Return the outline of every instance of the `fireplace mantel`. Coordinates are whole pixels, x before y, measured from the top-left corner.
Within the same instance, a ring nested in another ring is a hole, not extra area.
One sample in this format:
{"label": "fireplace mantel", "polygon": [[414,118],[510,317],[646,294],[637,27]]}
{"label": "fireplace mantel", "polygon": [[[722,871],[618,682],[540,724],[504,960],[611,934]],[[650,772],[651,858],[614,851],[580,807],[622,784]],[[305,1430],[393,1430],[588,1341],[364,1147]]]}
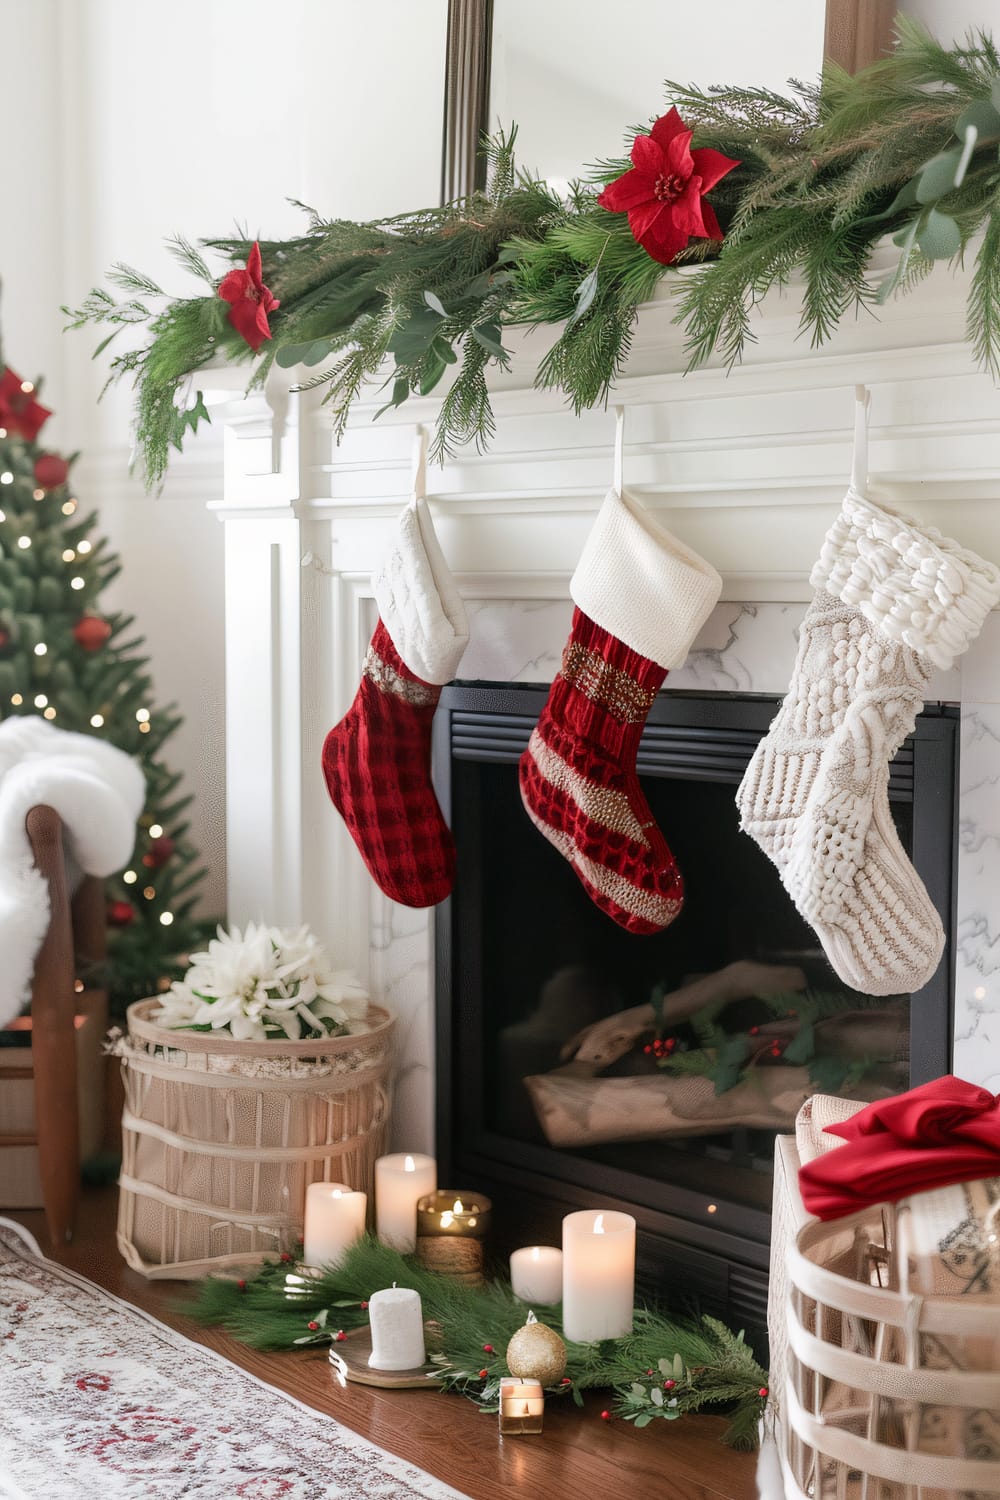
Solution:
{"label": "fireplace mantel", "polygon": [[[800,334],[798,292],[769,296],[756,311],[756,341],[731,373],[714,365],[684,376],[683,338],[669,291],[641,310],[630,358],[612,399],[626,407],[625,482],[672,530],[714,562],[725,579],[723,598],[674,684],[781,693],[787,681],[813,560],[847,484],[855,383],[872,390],[871,493],[1000,561],[1000,399],[991,378],[977,369],[963,333],[968,276],[939,267],[911,296],[848,318],[827,347],[814,351]],[[430,945],[428,916],[390,904],[374,887],[327,798],[318,769],[323,736],[351,702],[374,618],[369,576],[409,490],[415,428],[434,421],[439,398],[413,399],[374,422],[378,391],[356,405],[339,448],[318,394],[289,395],[274,381],[263,394],[226,400],[245,376],[227,369],[205,375],[225,437],[224,496],[212,506],[226,526],[227,773],[229,917],[309,922],[400,1017],[405,1038],[396,1131],[412,1150],[428,1145],[432,1135]],[[614,420],[606,409],[574,415],[559,392],[534,389],[534,370],[552,335],[545,329],[519,338],[509,371],[493,382],[496,435],[486,454],[467,449],[428,473],[428,490],[444,549],[471,610],[473,633],[461,677],[544,681],[552,677],[569,620],[568,580],[611,476]],[[960,702],[963,716],[954,1068],[1000,1089],[1000,642],[1000,617],[995,615],[962,663],[932,684],[931,697]]]}

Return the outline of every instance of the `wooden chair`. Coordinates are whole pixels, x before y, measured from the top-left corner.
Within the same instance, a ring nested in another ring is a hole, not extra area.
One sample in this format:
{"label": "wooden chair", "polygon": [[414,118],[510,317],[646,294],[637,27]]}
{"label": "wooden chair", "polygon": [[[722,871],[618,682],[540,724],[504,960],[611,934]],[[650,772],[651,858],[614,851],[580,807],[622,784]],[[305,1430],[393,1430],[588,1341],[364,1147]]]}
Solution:
{"label": "wooden chair", "polygon": [[37,1145],[40,1177],[48,1231],[53,1244],[63,1243],[72,1237],[80,1188],[80,1157],[78,1108],[76,1018],[78,999],[76,985],[78,956],[92,963],[106,957],[106,924],[103,882],[96,877],[85,877],[71,900],[68,887],[62,822],[52,807],[36,806],[27,812],[26,827],[36,866],[47,882],[50,902],[50,923],[35,963],[31,1003],[32,1038],[31,1067],[18,1076],[33,1076],[36,1129],[34,1138],[5,1138],[0,1144]]}

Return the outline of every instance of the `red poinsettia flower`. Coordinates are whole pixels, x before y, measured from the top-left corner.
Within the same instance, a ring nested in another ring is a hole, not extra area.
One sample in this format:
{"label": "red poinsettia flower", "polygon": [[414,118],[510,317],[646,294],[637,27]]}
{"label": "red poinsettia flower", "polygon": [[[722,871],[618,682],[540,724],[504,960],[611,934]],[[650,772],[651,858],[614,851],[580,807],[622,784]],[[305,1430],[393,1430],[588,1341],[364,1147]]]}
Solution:
{"label": "red poinsettia flower", "polygon": [[272,338],[267,315],[281,305],[262,281],[262,264],[259,244],[255,242],[250,252],[246,268],[233,270],[224,277],[218,289],[219,296],[231,304],[228,320],[256,353],[264,339]]}
{"label": "red poinsettia flower", "polygon": [[35,439],[39,431],[52,412],[33,399],[33,386],[8,367],[0,377],[0,427],[31,441]]}
{"label": "red poinsettia flower", "polygon": [[630,156],[634,167],[607,186],[598,198],[599,205],[613,212],[627,212],[632,233],[653,259],[663,264],[671,264],[693,235],[718,240],[724,238],[714,212],[703,197],[729,172],[740,163],[711,148],[689,149],[693,132],[685,126],[675,106],[656,122],[649,135],[636,135]]}

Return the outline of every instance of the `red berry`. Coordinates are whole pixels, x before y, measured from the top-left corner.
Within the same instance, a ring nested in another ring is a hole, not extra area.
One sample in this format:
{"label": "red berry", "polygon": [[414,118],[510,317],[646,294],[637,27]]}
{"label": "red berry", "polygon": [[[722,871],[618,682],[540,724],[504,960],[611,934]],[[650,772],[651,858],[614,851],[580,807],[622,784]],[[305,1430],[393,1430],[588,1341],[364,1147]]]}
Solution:
{"label": "red berry", "polygon": [[647,1377],[652,1376],[654,1373],[653,1369],[649,1368],[651,1369],[647,1369],[646,1373]]}
{"label": "red berry", "polygon": [[487,1369],[481,1369],[479,1373],[479,1379],[484,1380],[488,1378],[488,1373],[489,1373]]}
{"label": "red berry", "polygon": [[648,1055],[652,1053],[654,1049],[651,1044],[646,1044],[643,1049],[644,1054]]}
{"label": "red berry", "polygon": [[751,1026],[749,1029],[749,1033],[751,1036],[755,1036],[759,1035],[760,1030],[760,1026]]}
{"label": "red berry", "polygon": [[608,1422],[611,1418],[611,1414],[609,1410],[606,1409],[601,1411],[601,1419]]}
{"label": "red berry", "polygon": [[767,1387],[760,1387],[758,1394],[760,1398],[767,1398],[769,1392]]}
{"label": "red berry", "polygon": [[482,1346],[485,1353],[490,1354],[494,1353],[494,1348],[495,1347],[488,1343]]}
{"label": "red berry", "polygon": [[571,1377],[565,1376],[561,1378],[560,1384],[565,1385],[573,1384],[572,1383]]}
{"label": "red berry", "polygon": [[246,1290],[247,1284],[246,1280],[240,1279],[237,1284],[239,1289],[241,1292]]}
{"label": "red berry", "polygon": [[663,1382],[663,1389],[667,1390],[671,1390],[675,1388],[676,1382],[672,1379],[668,1379]]}
{"label": "red berry", "polygon": [[338,1342],[346,1340],[347,1336],[344,1330],[342,1329],[337,1332],[335,1337]]}
{"label": "red berry", "polygon": [[313,1332],[318,1330],[319,1326],[318,1322],[314,1320],[310,1320],[307,1325],[308,1329]]}
{"label": "red berry", "polygon": [[287,1252],[282,1252],[280,1256],[281,1263],[290,1263],[293,1257]]}
{"label": "red berry", "polygon": [[369,1304],[367,1300],[365,1300],[360,1303],[361,1310],[367,1310]]}

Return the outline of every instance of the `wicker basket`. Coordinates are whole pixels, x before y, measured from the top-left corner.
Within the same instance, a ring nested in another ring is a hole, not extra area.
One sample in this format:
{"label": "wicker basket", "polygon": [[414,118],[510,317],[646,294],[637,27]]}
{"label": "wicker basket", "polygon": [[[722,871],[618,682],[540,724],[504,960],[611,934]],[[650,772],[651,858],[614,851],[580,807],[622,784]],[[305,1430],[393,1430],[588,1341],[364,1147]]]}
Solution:
{"label": "wicker basket", "polygon": [[913,1272],[921,1263],[921,1248],[914,1237],[911,1210],[906,1204],[829,1223],[806,1222],[786,1251],[787,1276],[785,1378],[780,1400],[779,1436],[787,1497],[793,1500],[982,1500],[1000,1495],[1000,1296],[923,1295],[913,1287]]}
{"label": "wicker basket", "polygon": [[393,1019],[382,1008],[370,1006],[367,1030],[359,1034],[299,1041],[240,1042],[227,1035],[166,1030],[147,1019],[157,1000],[145,1000],[128,1008],[128,1034],[117,1043],[126,1087],[117,1245],[129,1265],[148,1277],[194,1278],[214,1268],[255,1262],[291,1247],[301,1232],[306,1186],[316,1180],[342,1181],[371,1194],[374,1160],[385,1148],[389,1116],[389,1081]]}

